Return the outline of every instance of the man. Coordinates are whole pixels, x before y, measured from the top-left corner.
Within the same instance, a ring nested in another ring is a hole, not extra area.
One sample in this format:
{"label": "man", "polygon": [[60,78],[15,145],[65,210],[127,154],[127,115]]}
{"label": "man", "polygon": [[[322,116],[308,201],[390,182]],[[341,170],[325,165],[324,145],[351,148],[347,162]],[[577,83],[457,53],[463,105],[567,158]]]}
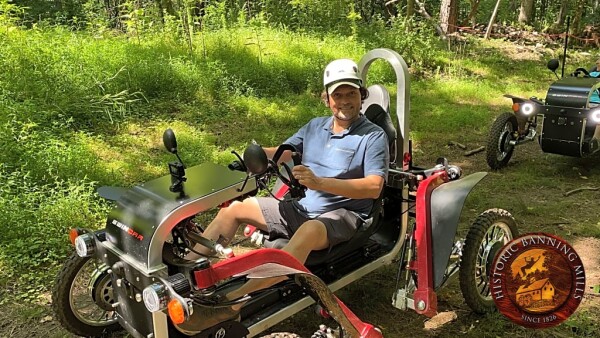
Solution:
{"label": "man", "polygon": [[[229,207],[223,208],[205,230],[203,236],[215,241],[221,237],[228,243],[234,236],[239,226],[243,224],[251,224],[268,233],[271,238],[290,238],[289,243],[282,249],[304,263],[312,250],[324,250],[351,239],[372,208],[373,200],[379,197],[387,176],[389,160],[388,142],[385,132],[360,113],[362,102],[368,95],[367,89],[363,87],[357,65],[352,60],[340,59],[332,62],[325,68],[323,100],[332,112],[332,116],[313,119],[285,142],[294,146],[302,155],[302,165],[293,166],[292,174],[303,185],[307,187],[306,197],[298,201],[281,201],[268,197],[249,198],[232,203]],[[226,299],[236,299],[249,293],[278,283],[287,277],[282,278],[254,279],[226,295]],[[241,307],[241,305],[205,317],[216,317],[214,324],[221,320],[233,317]],[[291,159],[291,152],[287,151],[281,158],[285,163]],[[268,157],[272,157],[277,148],[265,148]],[[195,250],[209,255],[205,247],[196,246]],[[177,328],[188,333],[185,327],[194,327],[184,323]],[[189,259],[198,258],[188,254]]]}

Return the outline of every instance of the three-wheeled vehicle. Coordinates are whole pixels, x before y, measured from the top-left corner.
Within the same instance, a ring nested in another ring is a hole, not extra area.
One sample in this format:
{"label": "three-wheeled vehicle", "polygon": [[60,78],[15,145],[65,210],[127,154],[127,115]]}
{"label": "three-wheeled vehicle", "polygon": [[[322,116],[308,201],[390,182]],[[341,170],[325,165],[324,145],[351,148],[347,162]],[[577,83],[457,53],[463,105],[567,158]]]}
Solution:
{"label": "three-wheeled vehicle", "polygon": [[[486,150],[486,160],[491,169],[499,169],[507,165],[513,153],[516,146],[533,140],[537,137],[543,152],[576,157],[587,157],[599,151],[600,126],[600,108],[594,97],[598,97],[598,90],[600,86],[600,78],[591,77],[589,72],[583,68],[577,68],[570,76],[560,78],[549,86],[545,100],[534,97],[527,99],[509,95],[504,96],[513,100],[512,112],[506,112],[498,116],[494,122],[489,133]],[[560,63],[557,59],[553,59],[548,62],[547,66],[555,75]],[[538,119],[543,120],[539,136],[538,133]]]}
{"label": "three-wheeled vehicle", "polygon": [[[127,189],[105,188],[99,192],[117,203],[108,216],[105,228],[98,230],[74,229],[71,234],[76,251],[68,260],[57,277],[53,292],[53,307],[57,318],[64,327],[75,334],[85,336],[100,336],[110,331],[125,329],[135,337],[249,337],[258,335],[279,322],[316,303],[339,324],[339,332],[350,337],[382,337],[382,332],[362,321],[332,293],[381,267],[398,261],[398,287],[391,297],[395,308],[412,310],[430,317],[437,313],[437,292],[459,271],[461,289],[467,303],[476,313],[494,310],[488,279],[492,260],[501,247],[516,235],[516,223],[508,211],[491,209],[481,213],[470,227],[466,239],[456,238],[460,215],[467,195],[487,173],[481,172],[462,177],[461,169],[442,159],[429,169],[413,167],[408,128],[409,86],[408,68],[400,55],[390,49],[376,49],[367,53],[358,64],[365,84],[370,65],[377,60],[388,61],[397,76],[397,121],[393,124],[390,114],[390,97],[384,86],[370,85],[370,97],[363,103],[363,113],[386,131],[392,156],[388,180],[380,197],[376,199],[369,219],[362,224],[353,238],[328,250],[313,252],[304,266],[279,248],[282,243],[269,237],[259,243],[271,245],[235,256],[230,248],[203,238],[197,215],[270,188],[269,181],[277,177],[281,183],[273,188],[278,198],[302,198],[304,189],[289,173],[289,165],[277,165],[279,151],[269,160],[260,146],[252,145],[229,166],[206,163],[187,168],[179,161],[169,163],[170,174]],[[288,280],[236,300],[225,300],[224,294],[252,278],[264,278],[288,275]],[[212,317],[210,309],[228,306],[244,302],[239,317],[220,320]],[[197,243],[207,246],[221,259],[203,258],[193,261],[183,259]],[[166,149],[178,155],[174,133],[168,129],[163,136]],[[195,310],[206,315],[206,320],[188,322]],[[280,150],[292,150],[289,145],[281,145]]]}

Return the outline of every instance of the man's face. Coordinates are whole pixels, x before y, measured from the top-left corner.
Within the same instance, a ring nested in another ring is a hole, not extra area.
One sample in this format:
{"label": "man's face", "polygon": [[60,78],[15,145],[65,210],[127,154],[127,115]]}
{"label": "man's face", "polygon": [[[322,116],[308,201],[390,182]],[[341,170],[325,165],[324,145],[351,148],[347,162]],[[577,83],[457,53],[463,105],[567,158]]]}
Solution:
{"label": "man's face", "polygon": [[335,89],[333,93],[329,95],[329,106],[336,118],[343,121],[353,121],[357,119],[359,115],[362,103],[360,90],[349,85],[343,85]]}

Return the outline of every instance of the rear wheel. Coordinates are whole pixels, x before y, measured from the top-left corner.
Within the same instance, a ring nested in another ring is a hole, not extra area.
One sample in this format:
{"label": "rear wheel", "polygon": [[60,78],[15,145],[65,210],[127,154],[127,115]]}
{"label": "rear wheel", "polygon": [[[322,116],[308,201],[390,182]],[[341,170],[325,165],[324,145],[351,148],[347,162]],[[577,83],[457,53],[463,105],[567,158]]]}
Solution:
{"label": "rear wheel", "polygon": [[510,213],[501,209],[490,209],[480,214],[471,226],[466,238],[459,273],[461,291],[466,302],[473,311],[481,314],[494,311],[496,307],[491,296],[490,283],[489,277],[495,255],[503,246],[517,236],[518,232],[516,222]]}
{"label": "rear wheel", "polygon": [[56,279],[52,295],[52,306],[56,317],[63,327],[76,335],[90,337],[99,337],[111,332],[117,331],[122,329],[117,320],[117,315],[112,306],[115,301],[113,291],[112,283],[107,266],[103,264],[99,265],[94,259],[80,257],[74,252],[64,265]]}
{"label": "rear wheel", "polygon": [[491,169],[497,170],[507,165],[513,153],[515,146],[510,144],[510,141],[513,141],[515,132],[518,126],[516,117],[513,113],[505,112],[499,116],[494,122],[491,128],[486,147],[486,160]]}

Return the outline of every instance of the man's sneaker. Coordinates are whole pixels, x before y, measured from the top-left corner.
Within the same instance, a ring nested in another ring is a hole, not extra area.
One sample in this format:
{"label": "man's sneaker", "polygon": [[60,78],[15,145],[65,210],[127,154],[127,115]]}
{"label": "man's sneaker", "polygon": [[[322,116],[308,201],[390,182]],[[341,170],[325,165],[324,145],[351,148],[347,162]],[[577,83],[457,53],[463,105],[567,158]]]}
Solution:
{"label": "man's sneaker", "polygon": [[221,323],[232,320],[240,321],[240,317],[239,310],[234,310],[231,306],[223,307],[207,307],[196,305],[194,305],[192,316],[186,321],[184,323],[175,325],[177,330],[187,335],[196,335],[202,331]]}

